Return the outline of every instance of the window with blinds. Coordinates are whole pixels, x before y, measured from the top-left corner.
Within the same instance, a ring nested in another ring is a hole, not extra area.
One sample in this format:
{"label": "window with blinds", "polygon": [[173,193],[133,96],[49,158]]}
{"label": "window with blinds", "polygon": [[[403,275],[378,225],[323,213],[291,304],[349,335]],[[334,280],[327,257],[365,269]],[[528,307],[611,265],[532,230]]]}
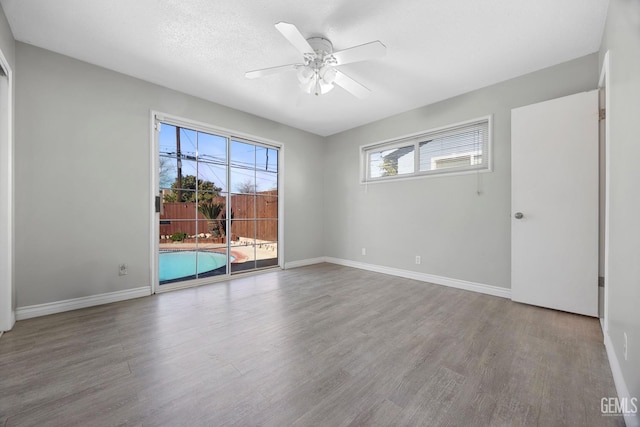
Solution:
{"label": "window with blinds", "polygon": [[362,147],[362,178],[364,182],[423,176],[450,173],[459,173],[482,170],[491,171],[491,116],[482,118],[406,137]]}

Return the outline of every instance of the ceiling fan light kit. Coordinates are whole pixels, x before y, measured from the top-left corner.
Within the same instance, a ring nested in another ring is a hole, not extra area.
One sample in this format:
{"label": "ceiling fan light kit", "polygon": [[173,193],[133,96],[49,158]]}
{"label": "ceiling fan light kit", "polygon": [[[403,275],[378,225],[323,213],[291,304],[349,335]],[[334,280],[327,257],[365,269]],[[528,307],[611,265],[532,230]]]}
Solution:
{"label": "ceiling fan light kit", "polygon": [[314,51],[314,54],[304,54],[305,63],[298,66],[298,77],[301,89],[306,93],[318,95],[327,93],[334,88],[333,83],[335,79],[336,71],[333,67],[338,63],[332,55],[333,51],[333,47],[330,41],[321,37],[314,37],[306,40]]}
{"label": "ceiling fan light kit", "polygon": [[295,25],[279,21],[275,26],[281,33],[303,56],[303,63],[293,64],[246,72],[246,78],[255,78],[294,69],[297,71],[297,77],[301,88],[304,92],[318,96],[327,93],[333,89],[335,83],[358,98],[364,98],[369,95],[370,90],[361,84],[346,75],[334,67],[341,65],[362,61],[384,56],[387,48],[379,41],[371,42],[334,53],[331,41],[323,37],[313,37],[305,39]]}

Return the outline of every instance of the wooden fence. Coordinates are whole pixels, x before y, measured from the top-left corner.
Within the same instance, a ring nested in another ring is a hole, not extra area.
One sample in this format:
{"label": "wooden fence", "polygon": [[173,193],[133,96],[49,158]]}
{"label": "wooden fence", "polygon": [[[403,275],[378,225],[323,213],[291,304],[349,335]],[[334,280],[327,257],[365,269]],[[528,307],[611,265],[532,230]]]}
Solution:
{"label": "wooden fence", "polygon": [[[237,194],[231,195],[231,207],[233,215],[231,223],[231,236],[268,241],[277,241],[278,231],[278,201],[277,190],[256,193],[255,195],[247,194]],[[198,211],[196,203],[163,203],[163,208],[160,217],[160,236],[169,236],[179,232],[186,233],[190,236],[202,233],[212,233],[217,227],[217,222],[224,229],[222,214],[215,220],[208,219],[202,213]],[[227,197],[216,197],[213,202],[226,203]]]}

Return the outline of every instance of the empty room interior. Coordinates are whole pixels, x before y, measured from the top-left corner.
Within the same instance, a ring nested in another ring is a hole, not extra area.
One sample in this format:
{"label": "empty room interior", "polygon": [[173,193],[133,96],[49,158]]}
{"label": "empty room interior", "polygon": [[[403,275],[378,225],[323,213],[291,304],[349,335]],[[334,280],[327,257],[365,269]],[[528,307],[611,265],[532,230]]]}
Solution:
{"label": "empty room interior", "polygon": [[0,0],[0,426],[54,425],[353,426],[530,426],[640,425],[640,167],[640,2],[634,0],[346,1],[90,1]]}

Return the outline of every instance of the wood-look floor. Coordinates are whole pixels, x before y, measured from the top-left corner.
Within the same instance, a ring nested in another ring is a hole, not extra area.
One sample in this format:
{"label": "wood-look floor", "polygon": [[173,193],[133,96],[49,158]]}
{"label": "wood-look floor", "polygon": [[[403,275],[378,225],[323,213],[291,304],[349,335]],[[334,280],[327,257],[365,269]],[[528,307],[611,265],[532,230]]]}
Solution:
{"label": "wood-look floor", "polygon": [[285,271],[276,271],[226,282],[18,322],[13,330],[0,338],[0,426],[202,425],[207,426],[402,426],[555,426],[624,425],[621,418],[601,416],[599,399],[616,395],[597,319],[518,304],[505,299],[328,264],[322,264]]}

